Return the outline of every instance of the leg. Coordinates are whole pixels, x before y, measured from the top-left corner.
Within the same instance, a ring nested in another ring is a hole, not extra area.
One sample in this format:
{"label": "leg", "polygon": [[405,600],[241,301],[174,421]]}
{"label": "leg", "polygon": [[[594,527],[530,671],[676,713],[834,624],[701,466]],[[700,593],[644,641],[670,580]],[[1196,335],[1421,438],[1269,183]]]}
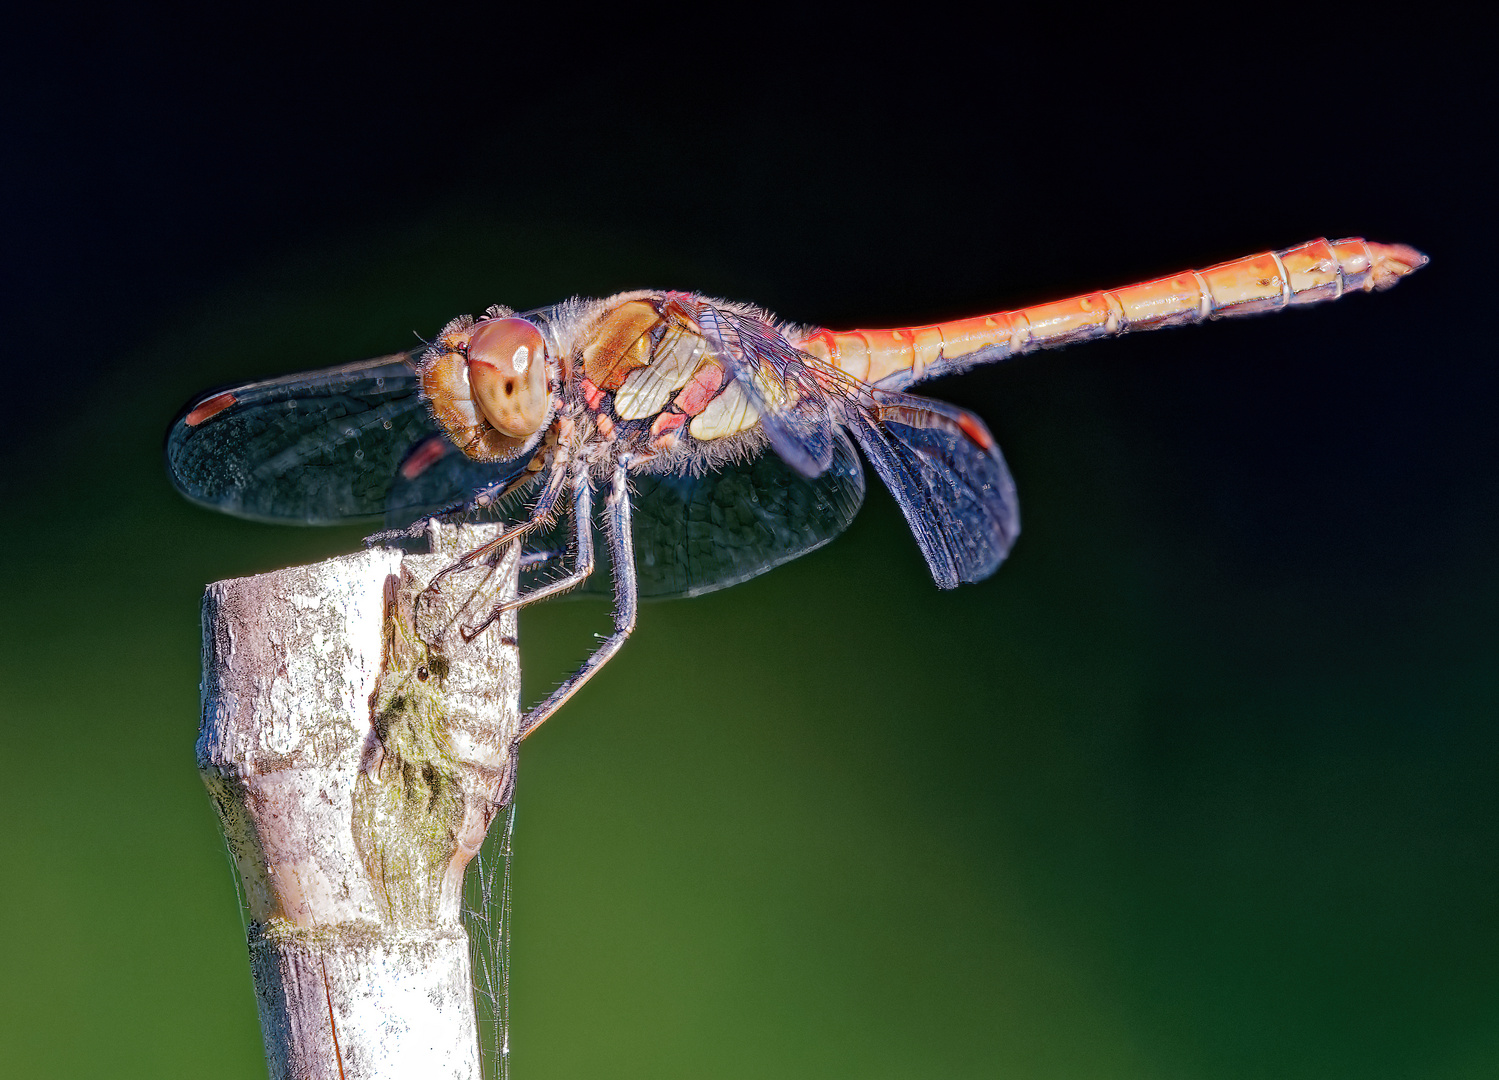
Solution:
{"label": "leg", "polygon": [[548,698],[526,715],[521,726],[520,738],[526,737],[548,718],[617,653],[635,627],[638,595],[634,560],[626,461],[621,461],[616,466],[606,505],[606,524],[615,585],[614,631],[587,660],[580,669],[561,684]]}
{"label": "leg", "polygon": [[435,575],[423,593],[435,592],[449,574],[463,570],[530,532],[551,518],[557,506],[567,472],[560,467],[554,469],[526,520],[507,530],[498,537],[467,553]]}
{"label": "leg", "polygon": [[[573,524],[575,557],[573,569],[562,578],[497,605],[481,623],[461,629],[464,639],[469,640],[481,633],[503,613],[567,591],[579,585],[593,573],[594,565],[592,530],[592,486],[585,467],[579,466],[573,474],[573,500],[571,514]],[[496,541],[484,546],[481,551],[492,547]]]}
{"label": "leg", "polygon": [[[535,474],[527,472],[517,479],[490,484],[472,493],[469,498],[451,503],[403,528],[381,530],[363,539],[367,548],[396,541],[413,539],[424,535],[430,521],[445,523],[462,522],[471,512],[494,504],[519,490],[536,479]],[[533,527],[537,516],[533,509],[527,524]],[[553,481],[550,477],[546,482],[549,489]],[[545,488],[539,500],[547,495]],[[556,494],[552,491],[552,499],[554,503]]]}

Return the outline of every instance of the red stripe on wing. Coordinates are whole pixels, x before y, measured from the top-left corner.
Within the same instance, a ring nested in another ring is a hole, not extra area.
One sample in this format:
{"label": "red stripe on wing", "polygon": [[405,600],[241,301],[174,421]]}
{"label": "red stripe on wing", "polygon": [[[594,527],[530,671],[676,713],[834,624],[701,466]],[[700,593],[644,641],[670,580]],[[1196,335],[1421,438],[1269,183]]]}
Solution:
{"label": "red stripe on wing", "polygon": [[226,392],[215,396],[201,403],[188,413],[184,421],[188,427],[195,427],[237,403],[237,398],[231,393]]}

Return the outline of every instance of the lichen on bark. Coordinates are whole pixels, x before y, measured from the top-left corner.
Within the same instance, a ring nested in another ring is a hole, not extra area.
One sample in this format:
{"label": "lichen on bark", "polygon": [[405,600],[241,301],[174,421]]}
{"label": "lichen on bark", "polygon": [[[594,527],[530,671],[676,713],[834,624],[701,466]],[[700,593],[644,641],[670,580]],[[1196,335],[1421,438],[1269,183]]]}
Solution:
{"label": "lichen on bark", "polygon": [[407,569],[387,578],[383,662],[371,703],[371,735],[353,794],[353,838],[387,919],[399,924],[435,920],[442,897],[442,886],[460,837],[466,797],[448,735],[445,687],[452,662],[435,645],[422,640],[415,628],[414,608],[419,586]]}

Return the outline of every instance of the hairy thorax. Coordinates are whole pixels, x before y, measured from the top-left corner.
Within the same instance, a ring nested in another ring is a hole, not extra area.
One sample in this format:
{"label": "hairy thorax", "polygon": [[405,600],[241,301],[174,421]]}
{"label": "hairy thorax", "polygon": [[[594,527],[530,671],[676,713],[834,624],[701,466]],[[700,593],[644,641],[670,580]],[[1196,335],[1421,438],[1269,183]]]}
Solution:
{"label": "hairy thorax", "polygon": [[562,364],[560,416],[569,430],[562,438],[601,478],[623,453],[641,471],[679,473],[708,471],[724,460],[753,456],[767,445],[751,395],[731,374],[724,359],[668,293],[644,291],[616,295],[605,300],[561,306],[547,326]]}

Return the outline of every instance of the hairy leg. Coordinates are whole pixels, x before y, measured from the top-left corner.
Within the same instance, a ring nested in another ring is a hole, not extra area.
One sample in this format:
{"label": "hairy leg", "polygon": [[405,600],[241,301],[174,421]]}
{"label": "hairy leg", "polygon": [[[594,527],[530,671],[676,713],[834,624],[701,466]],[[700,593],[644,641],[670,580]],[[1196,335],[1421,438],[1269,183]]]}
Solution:
{"label": "hairy leg", "polygon": [[501,550],[552,519],[564,488],[568,472],[559,464],[548,477],[543,488],[526,519],[506,531],[494,539],[470,551],[438,573],[423,591],[423,595],[435,593],[448,575],[465,569]]}
{"label": "hairy leg", "polygon": [[636,581],[626,460],[616,464],[606,504],[606,525],[615,585],[614,630],[579,669],[559,686],[548,698],[527,714],[523,720],[519,738],[524,738],[543,723],[606,663],[618,652],[635,627],[638,602],[638,589]]}
{"label": "hairy leg", "polygon": [[570,512],[574,534],[574,561],[572,569],[562,578],[497,605],[481,623],[463,629],[464,640],[470,640],[485,629],[504,613],[567,591],[583,583],[593,572],[595,565],[592,534],[592,485],[585,468],[579,467],[573,473],[573,498]]}

